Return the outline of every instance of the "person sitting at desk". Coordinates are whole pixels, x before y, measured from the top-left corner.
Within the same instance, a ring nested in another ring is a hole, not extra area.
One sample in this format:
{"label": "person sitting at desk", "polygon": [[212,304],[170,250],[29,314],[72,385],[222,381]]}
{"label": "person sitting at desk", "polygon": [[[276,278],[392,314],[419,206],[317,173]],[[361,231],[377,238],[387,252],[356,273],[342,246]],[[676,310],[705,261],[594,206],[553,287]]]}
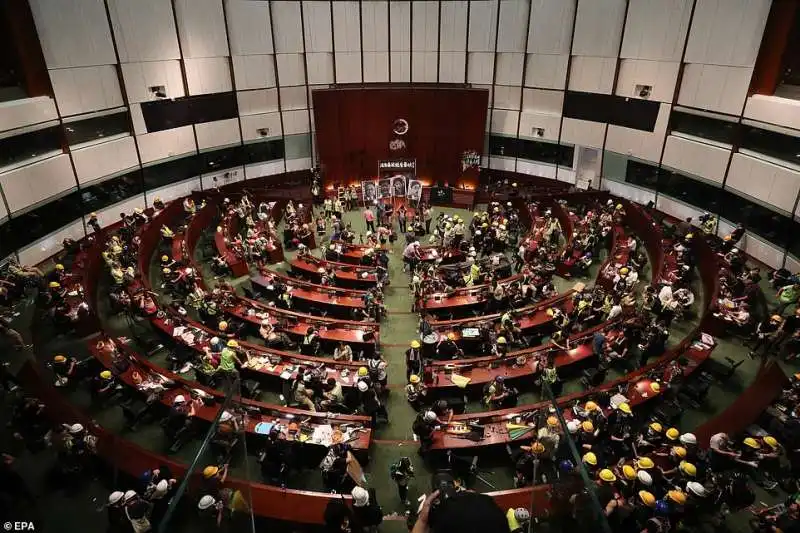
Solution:
{"label": "person sitting at desk", "polygon": [[353,361],[353,352],[351,346],[344,341],[340,341],[339,345],[334,351],[334,360],[338,362],[349,363]]}
{"label": "person sitting at desk", "polygon": [[484,405],[493,410],[516,406],[518,393],[514,388],[508,386],[504,383],[505,379],[503,376],[496,376],[494,380],[486,385],[484,389],[483,400]]}
{"label": "person sitting at desk", "polygon": [[322,394],[322,398],[319,403],[322,410],[329,412],[348,412],[349,410],[345,404],[345,399],[343,389],[340,383],[335,378],[331,377],[326,380],[326,381],[323,387]]}
{"label": "person sitting at desk", "polygon": [[316,408],[314,401],[314,392],[311,386],[313,379],[310,373],[307,373],[304,369],[298,370],[298,372],[292,386],[292,396],[293,402],[297,404],[302,408],[315,412]]}
{"label": "person sitting at desk", "polygon": [[307,329],[300,348],[301,354],[308,355],[317,355],[320,347],[319,335],[317,329],[310,325]]}
{"label": "person sitting at desk", "polygon": [[451,332],[445,336],[441,336],[436,346],[436,354],[438,359],[456,359],[464,354],[463,350],[455,343],[455,334]]}
{"label": "person sitting at desk", "polygon": [[110,370],[104,370],[93,378],[91,384],[91,394],[93,402],[97,403],[109,400],[116,390],[117,384]]}

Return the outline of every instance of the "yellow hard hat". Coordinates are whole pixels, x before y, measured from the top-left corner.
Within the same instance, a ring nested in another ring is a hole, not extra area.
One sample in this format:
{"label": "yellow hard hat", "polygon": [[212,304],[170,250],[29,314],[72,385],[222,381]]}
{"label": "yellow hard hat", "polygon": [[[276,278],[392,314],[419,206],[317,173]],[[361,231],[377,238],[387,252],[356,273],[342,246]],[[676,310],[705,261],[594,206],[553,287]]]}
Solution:
{"label": "yellow hard hat", "polygon": [[657,382],[653,382],[650,384],[650,388],[652,392],[656,393],[660,392],[660,384]]}
{"label": "yellow hard hat", "polygon": [[628,274],[630,270],[626,267],[623,267],[619,269],[619,273],[622,275]]}
{"label": "yellow hard hat", "polygon": [[415,384],[419,383],[420,382],[420,378],[418,375],[414,374],[411,374],[409,378],[410,383]]}
{"label": "yellow hard hat", "polygon": [[598,405],[593,401],[587,401],[585,404],[584,409],[587,411],[593,411],[598,409]]}
{"label": "yellow hard hat", "polygon": [[549,416],[546,422],[548,427],[557,427],[559,424],[557,417],[553,416]]}
{"label": "yellow hard hat", "polygon": [[763,438],[763,442],[773,449],[778,447],[779,445],[778,440],[771,436],[766,436]]}
{"label": "yellow hard hat", "polygon": [[660,433],[664,430],[661,424],[657,422],[652,422],[649,426],[650,429],[655,432]]}
{"label": "yellow hard hat", "polygon": [[696,476],[697,472],[696,466],[694,464],[684,461],[679,464],[679,469],[685,474],[692,477]]}
{"label": "yellow hard hat", "polygon": [[654,462],[648,457],[641,457],[636,461],[636,465],[638,468],[646,470],[651,469],[654,467]]}
{"label": "yellow hard hat", "polygon": [[54,357],[54,361],[57,363],[62,363],[66,361],[67,360],[66,356],[62,355],[57,355]]}
{"label": "yellow hard hat", "polygon": [[582,423],[581,426],[584,432],[590,433],[594,431],[594,427],[592,423],[592,422],[587,420]]}
{"label": "yellow hard hat", "polygon": [[617,480],[617,479],[614,473],[609,469],[602,469],[599,473],[599,477],[602,481],[609,482],[613,482]]}
{"label": "yellow hard hat", "polygon": [[630,405],[626,402],[623,402],[618,405],[618,409],[624,413],[627,414],[631,414],[632,412]]}
{"label": "yellow hard hat", "polygon": [[64,269],[64,265],[62,264],[56,264],[55,267],[56,270],[63,271]]}
{"label": "yellow hard hat", "polygon": [[358,372],[358,376],[361,377],[366,377],[368,374],[368,370],[367,368],[362,366],[363,367],[359,367]]}
{"label": "yellow hard hat", "polygon": [[672,447],[672,452],[677,456],[680,458],[685,458],[687,454],[687,450],[683,447],[679,446],[676,446]]}
{"label": "yellow hard hat", "polygon": [[227,346],[233,348],[239,347],[239,345],[237,341],[232,339],[227,342]]}
{"label": "yellow hard hat", "polygon": [[452,332],[451,332],[447,334],[448,341],[449,340],[454,341],[456,337],[454,333]]}
{"label": "yellow hard hat", "polygon": [[665,434],[668,440],[676,440],[679,438],[680,434],[679,430],[675,428],[668,428]]}
{"label": "yellow hard hat", "polygon": [[218,325],[218,329],[221,331],[223,331],[227,330],[228,326],[228,323],[225,321],[220,321]]}
{"label": "yellow hard hat", "polygon": [[208,479],[213,477],[214,476],[219,472],[219,468],[216,466],[208,466],[204,468],[203,473],[204,478]]}
{"label": "yellow hard hat", "polygon": [[110,379],[112,376],[111,372],[107,370],[105,370],[100,373],[100,377],[103,379]]}
{"label": "yellow hard hat", "polygon": [[412,340],[410,344],[411,348],[420,348],[420,342],[417,340]]}
{"label": "yellow hard hat", "polygon": [[655,496],[651,493],[642,489],[638,494],[640,501],[644,504],[649,507],[654,507],[656,504],[656,500]]}
{"label": "yellow hard hat", "polygon": [[48,284],[49,288],[60,288],[60,284],[57,282],[53,281]]}
{"label": "yellow hard hat", "polygon": [[730,235],[725,235],[723,238],[724,241],[728,241],[732,240],[732,236]]}
{"label": "yellow hard hat", "polygon": [[753,438],[749,437],[744,439],[743,444],[753,449],[758,449],[760,448],[760,444]]}
{"label": "yellow hard hat", "polygon": [[617,211],[618,210],[623,208],[623,205],[620,203],[619,202],[616,206]]}
{"label": "yellow hard hat", "polygon": [[594,452],[588,452],[582,458],[583,462],[592,466],[596,466],[597,464],[597,458]]}
{"label": "yellow hard hat", "polygon": [[625,464],[627,465],[623,465],[622,469],[622,473],[624,477],[628,480],[632,480],[636,479],[637,475],[636,471],[632,466]]}
{"label": "yellow hard hat", "polygon": [[771,318],[771,320],[776,322],[780,322],[783,320],[781,316],[779,315],[772,315]]}
{"label": "yellow hard hat", "polygon": [[550,317],[554,316],[555,313],[553,309],[552,308],[548,308],[546,311],[546,314]]}
{"label": "yellow hard hat", "polygon": [[538,442],[533,443],[532,447],[531,448],[532,453],[537,454],[539,454],[544,453],[545,449],[544,445],[540,442],[536,441]]}
{"label": "yellow hard hat", "polygon": [[686,494],[679,490],[672,490],[667,493],[667,497],[674,502],[679,505],[685,504],[686,500]]}
{"label": "yellow hard hat", "polygon": [[685,236],[685,237],[687,240],[691,240],[693,238],[693,234],[691,233],[690,233]]}
{"label": "yellow hard hat", "polygon": [[497,344],[506,344],[507,342],[506,338],[501,336],[502,337],[498,337],[497,342]]}
{"label": "yellow hard hat", "polygon": [[162,273],[165,274],[169,274],[171,273],[171,269],[167,267],[165,267],[162,269]]}
{"label": "yellow hard hat", "polygon": [[161,258],[161,260],[165,262],[169,260],[169,256],[165,255],[164,254]]}

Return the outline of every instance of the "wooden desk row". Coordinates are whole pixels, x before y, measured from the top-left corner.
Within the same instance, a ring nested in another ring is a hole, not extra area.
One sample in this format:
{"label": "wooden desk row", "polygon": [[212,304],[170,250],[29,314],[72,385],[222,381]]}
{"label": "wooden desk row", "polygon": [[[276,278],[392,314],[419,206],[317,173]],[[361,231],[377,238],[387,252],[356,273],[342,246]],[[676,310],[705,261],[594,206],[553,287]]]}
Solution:
{"label": "wooden desk row", "polygon": [[[541,410],[549,411],[553,405],[548,401],[496,411],[464,414],[455,416],[451,425],[460,426],[474,421],[484,427],[484,438],[478,442],[452,434],[444,427],[435,431],[433,449],[473,448],[509,443],[514,440],[509,434],[507,426],[509,423],[520,424],[522,415]],[[640,371],[624,377],[619,381],[608,383],[590,391],[557,399],[558,404],[566,420],[571,420],[575,416],[569,406],[581,398],[585,398],[604,390],[612,390],[624,383],[627,388],[624,394],[629,404],[633,408],[666,393],[667,385],[662,386],[658,392],[654,391],[651,385],[655,380],[646,376],[652,372],[664,374],[666,365],[660,362],[658,368],[648,367],[648,372]],[[714,347],[698,347],[692,346],[682,355],[689,361],[682,369],[684,377],[690,376],[709,358]],[[530,440],[535,433],[529,433],[517,440]],[[591,346],[584,350],[591,354]]]}
{"label": "wooden desk row", "polygon": [[[356,265],[362,265],[366,250],[371,247],[363,244],[350,244],[342,242],[340,243],[331,243],[325,251],[325,259],[334,263],[342,263]],[[464,259],[464,255],[460,250],[454,249],[447,250],[440,246],[420,246],[421,261],[428,262],[441,259],[441,264],[445,265],[457,262]],[[335,249],[340,246],[342,250],[341,253]]]}
{"label": "wooden desk row", "polygon": [[[324,426],[340,427],[344,425],[360,429],[352,433],[352,439],[348,442],[354,449],[367,450],[372,436],[369,427],[369,417],[328,413],[316,413],[304,410],[264,403],[236,396],[233,406],[246,409],[243,428],[250,435],[266,436],[272,427],[277,427],[288,440],[300,440],[300,433],[289,432],[289,423],[305,425],[310,432]],[[193,398],[213,398],[215,403],[203,402],[196,407],[196,418],[207,423],[213,423],[225,399],[225,393],[184,379],[178,375],[159,367],[135,354],[129,347],[117,341],[118,349],[128,358],[130,365],[126,371],[115,376],[120,382],[147,395],[149,389],[141,387],[145,382],[152,386],[170,381],[176,385],[166,384],[164,393],[160,395],[160,402],[167,407],[171,406],[175,397],[182,394],[188,402]],[[115,372],[111,356],[98,349],[94,342],[89,341],[89,350],[105,369]],[[302,439],[302,443],[329,446],[333,442],[325,440],[316,441]]]}
{"label": "wooden desk row", "polygon": [[321,279],[321,275],[317,270],[330,266],[333,268],[335,285],[343,287],[365,290],[376,286],[378,280],[375,267],[365,267],[331,262],[319,259],[309,255],[297,256],[289,262],[292,271],[298,275],[309,279],[317,284]]}

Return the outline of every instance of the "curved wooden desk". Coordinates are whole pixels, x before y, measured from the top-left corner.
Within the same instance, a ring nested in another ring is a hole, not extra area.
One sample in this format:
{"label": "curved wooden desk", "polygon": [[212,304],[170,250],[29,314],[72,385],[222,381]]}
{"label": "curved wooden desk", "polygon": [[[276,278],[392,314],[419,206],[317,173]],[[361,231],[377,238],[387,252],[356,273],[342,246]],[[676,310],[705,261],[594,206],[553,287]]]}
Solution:
{"label": "curved wooden desk", "polygon": [[333,267],[334,273],[334,281],[336,285],[343,287],[366,289],[372,288],[377,284],[378,278],[374,267],[365,267],[340,263],[336,263],[318,259],[311,256],[299,256],[289,262],[292,271],[316,282],[320,281],[321,275],[318,271],[319,268],[325,268],[329,265]]}
{"label": "curved wooden desk", "polygon": [[[97,455],[111,466],[125,473],[133,479],[138,479],[142,472],[152,469],[154,465],[167,465],[176,478],[180,479],[190,474],[189,490],[196,498],[203,494],[202,474],[198,471],[189,473],[186,465],[166,456],[144,448],[98,425],[92,418],[64,399],[60,392],[40,372],[31,361],[27,361],[17,375],[26,390],[44,403],[46,416],[54,423],[80,423],[97,437]],[[249,503],[256,515],[285,521],[308,524],[323,524],[325,510],[330,502],[336,500],[351,504],[351,496],[283,488],[241,479],[229,478],[224,486],[239,490],[250,499]]]}
{"label": "curved wooden desk", "polygon": [[[265,437],[266,433],[261,428],[265,426],[278,426],[288,441],[295,440],[295,435],[289,433],[287,425],[296,420],[303,420],[312,429],[320,426],[349,424],[364,428],[356,434],[354,439],[348,442],[354,449],[365,450],[369,448],[372,431],[368,428],[370,417],[314,412],[255,401],[237,396],[234,400],[236,405],[245,407],[247,411],[244,428],[249,435]],[[140,379],[146,379],[150,376],[156,377],[160,376],[174,382],[177,386],[168,388],[160,397],[160,402],[167,407],[171,406],[174,398],[179,395],[189,398],[198,395],[198,391],[207,397],[215,398],[217,402],[213,405],[201,404],[196,410],[196,418],[210,424],[214,422],[225,398],[225,393],[185,379],[154,364],[138,356],[126,346],[118,342],[118,349],[128,357],[131,364],[127,371],[115,375],[120,382],[145,394],[139,386]],[[111,357],[98,350],[93,341],[89,341],[89,350],[105,369],[114,372]],[[304,440],[303,444],[312,444],[327,447],[330,443],[316,443]]]}

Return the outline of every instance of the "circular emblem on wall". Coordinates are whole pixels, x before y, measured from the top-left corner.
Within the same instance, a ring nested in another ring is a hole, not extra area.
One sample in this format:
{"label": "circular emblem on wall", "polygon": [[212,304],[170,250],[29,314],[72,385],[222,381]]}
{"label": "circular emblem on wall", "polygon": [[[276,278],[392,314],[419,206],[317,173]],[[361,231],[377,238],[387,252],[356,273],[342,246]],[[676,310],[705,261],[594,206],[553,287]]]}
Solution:
{"label": "circular emblem on wall", "polygon": [[403,135],[407,133],[409,129],[409,124],[405,119],[399,118],[394,121],[392,126],[393,130],[396,135]]}

